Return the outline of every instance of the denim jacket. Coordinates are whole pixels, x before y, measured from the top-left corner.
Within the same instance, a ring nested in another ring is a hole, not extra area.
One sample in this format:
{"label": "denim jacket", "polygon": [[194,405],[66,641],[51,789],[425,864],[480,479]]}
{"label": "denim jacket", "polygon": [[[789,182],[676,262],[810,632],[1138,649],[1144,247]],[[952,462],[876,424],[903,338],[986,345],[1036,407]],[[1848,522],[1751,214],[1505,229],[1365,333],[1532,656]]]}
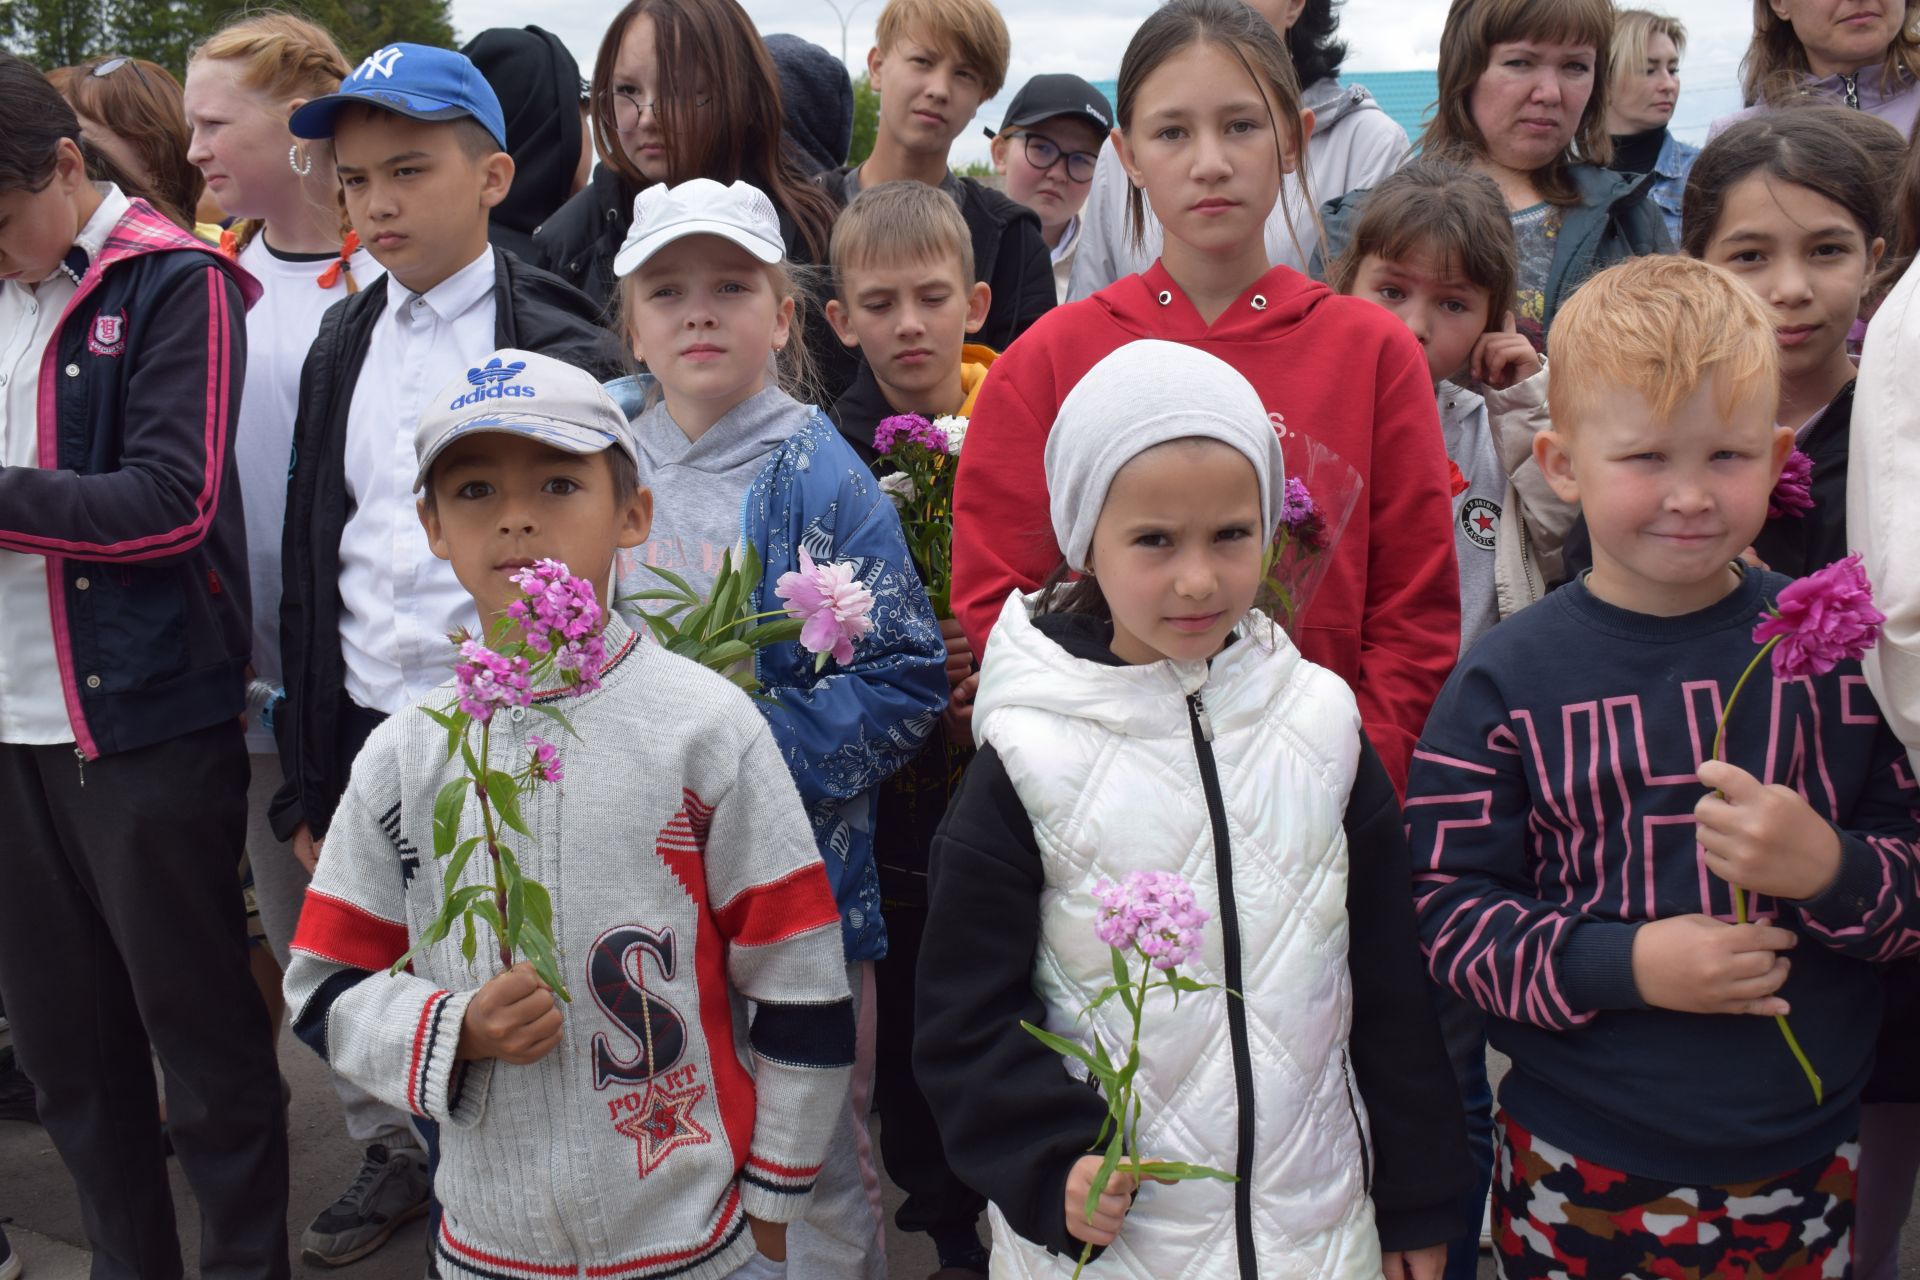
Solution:
{"label": "denim jacket", "polygon": [[1677,246],[1680,242],[1683,197],[1690,171],[1700,152],[1699,148],[1680,141],[1668,131],[1654,165],[1656,178],[1648,197],[1660,210],[1666,223],[1670,240]]}
{"label": "denim jacket", "polygon": [[[887,948],[872,836],[879,786],[912,759],[932,732],[948,700],[944,645],[930,603],[912,563],[896,510],[868,469],[821,411],[813,409],[804,425],[773,451],[747,490],[740,517],[741,543],[755,547],[764,568],[753,610],[780,610],[775,588],[781,575],[798,569],[802,547],[817,563],[852,560],[857,579],[873,593],[872,629],[856,643],[853,662],[815,671],[815,657],[796,642],[762,648],[754,661],[764,700],[759,703],[803,801],[840,911],[847,962],[882,959]],[[608,384],[609,393],[631,417],[640,413],[651,381],[643,375]]]}

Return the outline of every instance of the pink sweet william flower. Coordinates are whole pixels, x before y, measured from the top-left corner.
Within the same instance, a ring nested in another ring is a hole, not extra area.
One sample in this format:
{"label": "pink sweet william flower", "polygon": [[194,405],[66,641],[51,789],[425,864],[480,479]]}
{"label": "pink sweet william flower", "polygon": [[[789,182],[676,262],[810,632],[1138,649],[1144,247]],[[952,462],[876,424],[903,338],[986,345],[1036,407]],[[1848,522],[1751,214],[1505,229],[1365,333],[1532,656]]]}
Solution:
{"label": "pink sweet william flower", "polygon": [[949,449],[948,435],[920,414],[899,414],[882,419],[877,425],[874,438],[874,449],[881,454],[890,453],[903,439],[907,443],[918,443],[937,453],[947,453]]}
{"label": "pink sweet william flower", "polygon": [[1811,480],[1813,465],[1810,456],[1796,448],[1791,453],[1769,498],[1767,519],[1776,519],[1786,517],[1803,518],[1815,505],[1811,495]]}
{"label": "pink sweet william flower", "polygon": [[844,665],[852,660],[854,643],[872,628],[870,613],[874,601],[869,589],[853,580],[854,566],[850,561],[817,565],[804,548],[799,553],[801,569],[783,574],[776,584],[775,595],[787,603],[787,614],[804,622],[799,642],[809,651],[818,655],[827,655]]}
{"label": "pink sweet william flower", "polygon": [[508,607],[509,616],[519,625],[528,647],[538,654],[551,654],[564,684],[576,695],[599,687],[598,673],[605,663],[604,644],[599,634],[605,616],[591,583],[572,574],[564,563],[548,558],[515,574],[511,580],[526,594]]}
{"label": "pink sweet william flower", "polygon": [[1843,660],[1858,659],[1876,642],[1885,616],[1872,604],[1871,587],[1856,553],[1789,584],[1781,591],[1774,608],[1757,623],[1752,637],[1757,644],[1775,641],[1771,660],[1776,678],[1789,679],[1825,674]]}
{"label": "pink sweet william flower", "polygon": [[497,708],[528,705],[531,699],[528,683],[529,662],[523,657],[509,657],[491,650],[478,641],[468,639],[459,646],[460,659],[454,667],[461,710],[484,725]]}
{"label": "pink sweet william flower", "polygon": [[558,760],[558,749],[537,735],[529,735],[528,741],[530,750],[528,773],[530,780],[536,783],[562,781],[563,773]]}
{"label": "pink sweet william flower", "polygon": [[1189,883],[1177,873],[1164,871],[1137,871],[1130,874],[1122,886],[1103,880],[1095,886],[1094,895],[1101,908],[1095,927],[1096,936],[1107,945],[1122,950],[1136,950],[1148,958],[1154,967],[1171,971],[1197,953],[1203,944],[1202,931],[1211,916],[1199,906]]}

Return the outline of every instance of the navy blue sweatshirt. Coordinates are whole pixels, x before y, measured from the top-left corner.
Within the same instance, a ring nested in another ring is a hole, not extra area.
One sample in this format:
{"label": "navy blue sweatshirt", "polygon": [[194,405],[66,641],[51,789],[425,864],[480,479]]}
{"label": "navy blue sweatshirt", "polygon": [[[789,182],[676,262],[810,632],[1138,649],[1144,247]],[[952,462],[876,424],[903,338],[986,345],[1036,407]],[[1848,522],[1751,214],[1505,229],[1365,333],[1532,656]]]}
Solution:
{"label": "navy blue sweatshirt", "polygon": [[1608,1168],[1684,1184],[1722,1185],[1785,1172],[1822,1157],[1853,1136],[1882,1011],[1876,963],[1920,949],[1920,860],[1914,779],[1853,661],[1822,677],[1778,683],[1759,673],[1734,705],[1726,758],[1765,781],[1794,788],[1841,833],[1842,868],[1830,888],[1802,903],[1749,894],[1751,911],[1801,935],[1782,994],[1792,1006],[1792,1026],[1825,1085],[1819,1106],[1772,1018],[1684,1014],[1644,1005],[1630,967],[1635,930],[1647,921],[1699,913],[1733,921],[1732,888],[1706,870],[1695,842],[1696,767],[1711,751],[1718,710],[1756,651],[1751,628],[1788,578],[1751,570],[1731,594],[1703,611],[1664,619],[1606,605],[1580,579],[1490,631],[1462,661],[1438,698],[1414,755],[1406,804],[1423,947],[1436,980],[1491,1012],[1490,1041],[1514,1062],[1500,1097],[1517,1121],[1555,1145]]}

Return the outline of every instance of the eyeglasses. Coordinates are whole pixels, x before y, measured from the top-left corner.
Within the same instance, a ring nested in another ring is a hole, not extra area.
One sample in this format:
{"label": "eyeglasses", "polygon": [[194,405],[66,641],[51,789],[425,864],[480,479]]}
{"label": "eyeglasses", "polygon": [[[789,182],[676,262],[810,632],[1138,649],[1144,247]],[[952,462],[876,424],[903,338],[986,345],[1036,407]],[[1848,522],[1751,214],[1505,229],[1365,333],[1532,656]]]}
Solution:
{"label": "eyeglasses", "polygon": [[106,78],[123,67],[130,67],[135,73],[144,87],[151,87],[137,61],[129,56],[116,56],[96,64],[88,74],[94,78]]}
{"label": "eyeglasses", "polygon": [[1027,162],[1037,170],[1044,172],[1051,169],[1064,158],[1068,179],[1077,184],[1085,184],[1090,182],[1094,174],[1098,158],[1095,152],[1065,152],[1056,144],[1044,136],[1034,133],[1019,134]]}
{"label": "eyeglasses", "polygon": [[[631,90],[617,89],[612,91],[613,106],[616,128],[622,131],[637,130],[643,112],[651,111],[659,119],[658,101],[643,101]],[[691,99],[689,105],[695,109],[702,109],[711,104],[712,94],[698,94]]]}

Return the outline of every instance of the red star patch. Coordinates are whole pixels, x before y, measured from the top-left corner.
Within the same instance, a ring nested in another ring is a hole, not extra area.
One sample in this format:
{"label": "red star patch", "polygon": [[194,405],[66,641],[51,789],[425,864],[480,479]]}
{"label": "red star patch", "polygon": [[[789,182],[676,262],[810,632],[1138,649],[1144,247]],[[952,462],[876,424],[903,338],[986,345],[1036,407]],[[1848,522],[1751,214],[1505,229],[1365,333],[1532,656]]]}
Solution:
{"label": "red star patch", "polygon": [[614,1125],[617,1131],[637,1141],[638,1177],[645,1178],[673,1151],[684,1145],[700,1145],[711,1141],[711,1134],[692,1118],[692,1110],[704,1097],[706,1085],[697,1085],[684,1092],[674,1093],[663,1089],[653,1091],[643,1111],[626,1117]]}
{"label": "red star patch", "polygon": [[1495,522],[1492,516],[1482,512],[1475,514],[1472,518],[1477,527],[1484,533],[1491,531]]}

